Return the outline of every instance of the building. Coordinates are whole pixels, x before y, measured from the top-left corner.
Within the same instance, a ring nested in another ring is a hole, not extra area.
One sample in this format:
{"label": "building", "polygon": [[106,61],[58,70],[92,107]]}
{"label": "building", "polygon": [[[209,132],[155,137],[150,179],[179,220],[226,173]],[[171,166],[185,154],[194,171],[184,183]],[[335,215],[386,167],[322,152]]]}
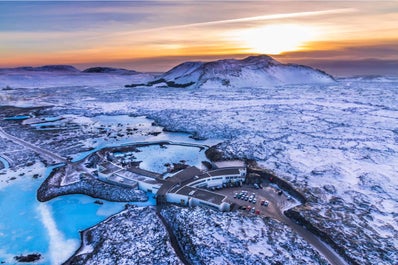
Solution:
{"label": "building", "polygon": [[246,175],[246,168],[222,168],[210,171],[204,173],[195,167],[188,167],[165,181],[165,182],[159,190],[157,197],[159,203],[173,203],[186,206],[204,206],[216,209],[222,211],[229,211],[231,206],[228,202],[226,202],[227,197],[204,189],[206,188],[221,187],[226,184],[243,182]]}
{"label": "building", "polygon": [[180,171],[168,178],[164,180],[161,174],[144,170],[137,167],[124,168],[114,164],[109,161],[104,161],[97,166],[99,179],[106,182],[138,189],[155,194],[158,204],[171,203],[190,207],[197,206],[203,206],[208,207],[222,211],[230,211],[231,205],[227,201],[227,196],[222,195],[207,189],[216,189],[224,187],[228,185],[235,185],[243,183],[247,174],[245,166],[231,166],[219,168],[205,172],[194,166],[188,167]]}

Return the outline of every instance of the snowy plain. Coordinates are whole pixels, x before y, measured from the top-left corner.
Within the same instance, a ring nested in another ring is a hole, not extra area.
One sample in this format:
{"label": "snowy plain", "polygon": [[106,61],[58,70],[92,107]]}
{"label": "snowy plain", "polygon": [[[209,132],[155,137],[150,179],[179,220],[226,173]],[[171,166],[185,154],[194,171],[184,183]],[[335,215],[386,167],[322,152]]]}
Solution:
{"label": "snowy plain", "polygon": [[395,264],[398,260],[398,220],[397,216],[398,200],[398,78],[354,78],[338,79],[335,83],[320,85],[289,85],[260,88],[203,87],[199,89],[151,87],[133,88],[124,88],[125,79],[102,79],[99,74],[91,85],[75,74],[67,80],[62,76],[58,85],[54,77],[49,84],[45,82],[32,86],[30,81],[14,81],[6,76],[0,78],[0,88],[8,86],[13,89],[2,90],[0,98],[1,104],[24,106],[52,105],[54,109],[80,115],[118,114],[145,115],[170,130],[190,132],[211,139],[224,139],[220,147],[229,157],[255,159],[261,165],[289,181],[308,198],[308,207],[302,213],[313,222],[334,236],[336,241],[360,264]]}

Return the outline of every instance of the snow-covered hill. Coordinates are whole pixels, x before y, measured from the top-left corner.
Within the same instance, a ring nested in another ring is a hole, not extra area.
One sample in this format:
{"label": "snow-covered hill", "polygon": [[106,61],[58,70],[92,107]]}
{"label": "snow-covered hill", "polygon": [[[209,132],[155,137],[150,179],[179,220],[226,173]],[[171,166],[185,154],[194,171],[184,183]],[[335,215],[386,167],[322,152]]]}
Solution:
{"label": "snow-covered hill", "polygon": [[19,87],[31,88],[38,87],[66,87],[80,85],[93,85],[93,84],[107,88],[114,86],[120,87],[129,82],[148,82],[154,79],[152,74],[142,73],[131,70],[106,67],[97,67],[89,68],[83,71],[69,65],[46,65],[48,66],[33,67],[29,66],[25,67],[9,68],[0,68],[0,89],[7,89]]}
{"label": "snow-covered hill", "polygon": [[329,83],[334,82],[334,78],[325,72],[307,66],[291,64],[283,64],[266,55],[251,56],[241,60],[231,59],[221,60],[210,62],[185,62],[175,67],[162,75],[156,80],[145,85],[150,86],[188,87],[208,87],[212,88],[223,87],[266,87],[278,85],[291,84],[324,83]]}
{"label": "snow-covered hill", "polygon": [[29,66],[13,68],[6,68],[0,69],[0,72],[15,72],[13,73],[20,72],[51,72],[74,73],[78,73],[81,71],[76,68],[70,65],[44,65],[46,66],[35,67]]}
{"label": "snow-covered hill", "polygon": [[87,73],[102,73],[117,74],[128,75],[132,75],[139,74],[139,72],[132,70],[125,69],[121,68],[103,67],[92,67],[82,71],[82,72]]}

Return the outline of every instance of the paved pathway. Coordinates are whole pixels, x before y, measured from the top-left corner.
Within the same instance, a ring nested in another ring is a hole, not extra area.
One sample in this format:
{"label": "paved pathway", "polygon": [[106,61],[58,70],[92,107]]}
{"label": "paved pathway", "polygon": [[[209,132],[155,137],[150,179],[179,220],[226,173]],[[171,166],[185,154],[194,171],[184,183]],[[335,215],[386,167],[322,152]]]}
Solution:
{"label": "paved pathway", "polygon": [[31,150],[39,154],[56,161],[57,162],[61,162],[68,163],[67,159],[64,158],[50,151],[34,145],[19,138],[11,135],[7,133],[1,128],[0,129],[0,136],[1,136],[10,140]]}

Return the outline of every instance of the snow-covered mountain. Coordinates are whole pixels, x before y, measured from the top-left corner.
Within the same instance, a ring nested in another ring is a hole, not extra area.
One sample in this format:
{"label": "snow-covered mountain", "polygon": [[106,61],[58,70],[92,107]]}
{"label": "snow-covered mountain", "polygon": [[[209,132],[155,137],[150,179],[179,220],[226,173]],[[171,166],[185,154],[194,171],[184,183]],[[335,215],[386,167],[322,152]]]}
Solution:
{"label": "snow-covered mountain", "polygon": [[[266,55],[251,56],[241,60],[232,59],[228,59],[209,62],[185,62],[175,67],[162,75],[156,80],[145,85],[148,86],[190,87],[209,87],[213,88],[222,87],[267,87],[276,85],[293,84],[318,83],[327,83],[334,82],[334,78],[330,75],[322,71],[307,66],[292,64],[283,64]],[[130,85],[133,87],[138,85]]]}
{"label": "snow-covered mountain", "polygon": [[4,88],[8,89],[18,87],[32,88],[33,87],[54,87],[84,85],[90,85],[94,84],[105,87],[114,86],[121,87],[130,82],[148,82],[153,80],[154,78],[152,74],[142,73],[132,70],[106,67],[94,67],[81,71],[73,66],[67,65],[45,65],[47,66],[33,67],[29,66],[13,68],[0,68],[0,89]]}

